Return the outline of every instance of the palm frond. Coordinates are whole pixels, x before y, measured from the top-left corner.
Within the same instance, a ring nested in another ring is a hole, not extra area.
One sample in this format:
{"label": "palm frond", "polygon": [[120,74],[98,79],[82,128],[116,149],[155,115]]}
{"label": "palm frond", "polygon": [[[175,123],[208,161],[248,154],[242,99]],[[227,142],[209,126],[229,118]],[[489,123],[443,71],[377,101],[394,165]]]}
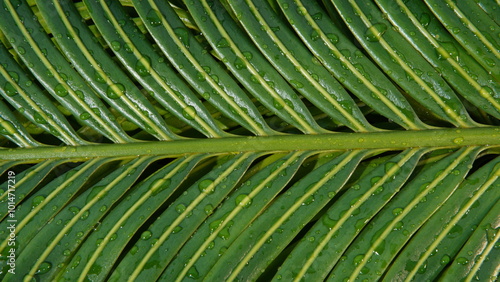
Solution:
{"label": "palm frond", "polygon": [[2,0],[0,15],[0,163],[0,277],[6,281],[157,281],[204,281],[269,280],[300,281],[408,280],[495,280],[499,271],[500,126],[498,4],[493,1],[281,0],[121,0]]}

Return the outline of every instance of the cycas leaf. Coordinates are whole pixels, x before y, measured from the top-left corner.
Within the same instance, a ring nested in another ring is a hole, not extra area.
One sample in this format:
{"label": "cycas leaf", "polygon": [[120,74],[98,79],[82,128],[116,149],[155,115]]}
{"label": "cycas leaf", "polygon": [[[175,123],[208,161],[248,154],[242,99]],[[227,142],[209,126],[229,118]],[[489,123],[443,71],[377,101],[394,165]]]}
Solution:
{"label": "cycas leaf", "polygon": [[0,269],[0,277],[6,281],[111,281],[134,280],[146,281],[325,280],[414,280],[495,279],[498,274],[499,209],[500,99],[498,79],[498,4],[493,1],[462,1],[250,0],[82,0],[3,0],[0,9]]}

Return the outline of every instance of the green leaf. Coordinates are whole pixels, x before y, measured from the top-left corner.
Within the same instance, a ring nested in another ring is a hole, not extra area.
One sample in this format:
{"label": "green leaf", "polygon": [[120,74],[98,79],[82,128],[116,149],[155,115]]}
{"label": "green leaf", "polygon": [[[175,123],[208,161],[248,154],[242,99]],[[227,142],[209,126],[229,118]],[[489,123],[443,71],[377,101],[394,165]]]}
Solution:
{"label": "green leaf", "polygon": [[500,116],[498,69],[498,2],[478,1],[236,0],[3,0],[0,5],[0,277],[1,281],[237,281],[444,280],[494,280],[498,278]]}

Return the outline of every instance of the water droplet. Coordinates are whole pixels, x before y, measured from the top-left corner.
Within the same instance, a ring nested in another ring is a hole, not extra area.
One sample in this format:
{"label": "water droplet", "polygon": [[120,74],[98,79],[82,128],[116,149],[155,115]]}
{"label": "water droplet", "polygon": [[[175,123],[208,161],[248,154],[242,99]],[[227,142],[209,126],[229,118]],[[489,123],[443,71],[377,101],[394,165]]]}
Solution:
{"label": "water droplet", "polygon": [[151,59],[147,56],[143,56],[137,61],[136,62],[135,69],[140,76],[146,76],[150,74],[151,66]]}
{"label": "water droplet", "polygon": [[39,268],[37,272],[35,273],[38,274],[42,274],[46,273],[51,269],[52,265],[51,263],[45,261],[45,262],[42,263]]}
{"label": "water droplet", "polygon": [[290,82],[294,87],[298,89],[303,88],[303,84],[300,82],[296,80],[291,80]]}
{"label": "water droplet", "polygon": [[117,99],[121,97],[125,92],[125,88],[122,84],[118,83],[116,83],[109,86],[108,87],[106,92],[108,97],[111,99]]}
{"label": "water droplet", "polygon": [[5,93],[9,96],[16,96],[14,95],[18,94],[18,92],[15,88],[10,82],[6,82],[4,87]]}
{"label": "water droplet", "polygon": [[404,223],[402,221],[398,221],[400,222],[397,222],[394,226],[393,230],[400,230],[404,227]]}
{"label": "water droplet", "polygon": [[172,234],[174,234],[180,232],[183,228],[181,226],[177,226],[172,230]]}
{"label": "water droplet", "polygon": [[86,120],[90,118],[91,117],[90,113],[86,112],[81,114],[80,115],[80,119],[82,120]]}
{"label": "water droplet", "polygon": [[174,31],[174,32],[178,37],[178,38],[184,46],[189,47],[189,33],[187,29],[183,28],[176,28]]}
{"label": "water droplet", "polygon": [[122,45],[119,41],[112,41],[111,44],[111,48],[115,51],[119,51],[121,49]]}
{"label": "water droplet", "polygon": [[431,19],[430,15],[427,13],[422,13],[419,20],[421,24],[425,27],[430,23],[430,19]]}
{"label": "water droplet", "polygon": [[394,208],[392,212],[394,216],[397,216],[403,212],[403,209],[401,208]]}
{"label": "water droplet", "polygon": [[198,72],[197,77],[198,81],[202,82],[206,81],[205,73],[203,72]]}
{"label": "water droplet", "polygon": [[322,14],[323,13],[319,12],[313,15],[312,16],[313,19],[316,20],[321,20],[322,18]]}
{"label": "water droplet", "polygon": [[452,238],[454,238],[460,235],[463,231],[463,227],[459,225],[456,225],[448,232],[447,237]]}
{"label": "water droplet", "polygon": [[453,143],[457,144],[458,145],[462,144],[464,140],[464,138],[460,137],[456,137],[458,138],[453,139]]}
{"label": "water droplet", "polygon": [[323,216],[322,221],[324,225],[330,229],[334,227],[337,223],[339,221],[331,219],[328,215],[324,215],[326,216]]}
{"label": "water droplet", "polygon": [[184,108],[182,112],[184,117],[189,120],[194,120],[197,114],[195,108],[191,106],[188,106]]}
{"label": "water droplet", "polygon": [[363,254],[359,254],[361,255],[356,255],[358,256],[354,257],[353,262],[355,266],[356,266],[363,262],[364,260],[364,256]]}
{"label": "water droplet", "polygon": [[[392,162],[387,162],[385,165],[385,171],[386,173],[390,172],[390,171],[393,167],[398,166],[396,163]],[[398,168],[399,170],[399,167]]]}
{"label": "water droplet", "polygon": [[382,180],[382,177],[378,176],[374,177],[373,176],[370,180],[370,182],[372,186],[376,184],[381,178]]}
{"label": "water droplet", "polygon": [[212,184],[213,182],[213,180],[209,179],[203,179],[198,185],[198,189],[199,187],[200,192],[205,193],[213,193],[214,188]]}
{"label": "water droplet", "polygon": [[446,255],[444,255],[441,259],[440,264],[444,265],[449,263],[451,259],[450,256]]}
{"label": "water droplet", "polygon": [[40,195],[39,195],[35,197],[34,198],[32,202],[32,208],[34,208],[40,204],[45,200],[45,197]]}
{"label": "water droplet", "polygon": [[187,275],[188,277],[194,279],[198,279],[199,277],[199,273],[197,269],[195,269],[197,268],[193,266],[188,270]]}
{"label": "water droplet", "polygon": [[151,183],[149,187],[152,191],[152,195],[154,196],[156,195],[167,188],[168,188],[171,182],[171,180],[169,179],[156,179]]}
{"label": "water droplet", "polygon": [[237,196],[235,200],[236,205],[237,205],[241,206],[245,208],[250,206],[252,203],[252,199],[246,194],[241,194]]}
{"label": "water droplet", "polygon": [[469,263],[469,260],[467,258],[463,257],[459,257],[458,259],[457,257],[457,263],[461,265],[465,265]]}
{"label": "water droplet", "polygon": [[300,15],[306,15],[307,13],[307,11],[305,7],[298,7],[296,10],[296,12]]}
{"label": "water droplet", "polygon": [[87,209],[81,216],[80,219],[83,220],[87,219],[90,213]]}
{"label": "water droplet", "polygon": [[215,83],[219,83],[219,77],[217,75],[213,74],[210,75],[210,76]]}
{"label": "water droplet", "polygon": [[319,34],[318,30],[314,29],[311,34],[311,40],[315,41],[319,39],[320,37],[320,32]]}
{"label": "water droplet", "polygon": [[145,18],[149,21],[150,25],[155,27],[161,25],[162,21],[161,20],[161,16],[160,12],[154,9],[150,9]]}
{"label": "water droplet", "polygon": [[233,63],[236,69],[240,70],[244,68],[245,68],[246,64],[245,63],[241,58],[237,57],[234,62],[235,63]]}
{"label": "water droplet", "polygon": [[328,38],[330,42],[334,44],[338,43],[339,38],[338,37],[338,36],[332,33],[327,33],[326,36]]}
{"label": "water droplet", "polygon": [[185,211],[186,210],[186,206],[182,204],[178,204],[175,209],[176,209],[176,210],[179,214]]}
{"label": "water droplet", "polygon": [[148,230],[146,231],[145,231],[141,234],[141,238],[142,240],[146,240],[152,237],[152,232]]}
{"label": "water droplet", "polygon": [[20,46],[19,46],[17,50],[20,55],[24,55],[26,52],[24,48]]}
{"label": "water droplet", "polygon": [[64,96],[68,95],[68,90],[61,84],[57,84],[54,89],[54,90],[56,94],[57,95],[61,97],[66,97]]}
{"label": "water droplet", "polygon": [[69,211],[75,215],[79,213],[80,209],[78,207],[74,206],[73,206],[69,208]]}
{"label": "water droplet", "polygon": [[139,249],[138,246],[134,245],[130,250],[131,251],[129,251],[131,255],[135,255]]}
{"label": "water droplet", "polygon": [[387,29],[387,26],[383,23],[376,23],[366,30],[365,35],[366,40],[367,40],[371,42],[376,42],[380,40],[380,39]]}
{"label": "water droplet", "polygon": [[496,64],[495,61],[490,58],[485,58],[484,60],[489,67],[495,67]]}
{"label": "water droplet", "polygon": [[71,253],[72,252],[68,249],[67,249],[63,251],[63,255],[65,256],[69,256]]}
{"label": "water droplet", "polygon": [[41,113],[35,112],[33,116],[35,121],[36,122],[42,124],[47,124],[47,123],[46,119],[40,114]]}
{"label": "water droplet", "polygon": [[224,38],[222,38],[217,42],[216,47],[221,48],[225,48],[230,47],[230,45],[227,39],[223,37]]}
{"label": "water droplet", "polygon": [[13,71],[9,71],[8,73],[9,75],[15,83],[18,83],[19,81],[19,77],[18,73]]}
{"label": "water droplet", "polygon": [[212,205],[211,204],[207,204],[204,208],[205,213],[208,215],[212,214],[213,213],[213,209],[214,209]]}

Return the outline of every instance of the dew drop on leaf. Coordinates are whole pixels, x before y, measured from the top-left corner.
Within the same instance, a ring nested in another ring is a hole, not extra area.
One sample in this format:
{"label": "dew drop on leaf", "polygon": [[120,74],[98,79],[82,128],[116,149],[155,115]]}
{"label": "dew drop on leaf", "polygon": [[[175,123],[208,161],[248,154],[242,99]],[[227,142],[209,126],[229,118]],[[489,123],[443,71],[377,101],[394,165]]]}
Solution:
{"label": "dew drop on leaf", "polygon": [[118,83],[116,83],[109,86],[108,87],[106,92],[108,97],[111,99],[117,99],[124,95],[125,89],[125,88],[122,84]]}
{"label": "dew drop on leaf", "polygon": [[359,254],[361,255],[356,255],[358,256],[354,257],[353,262],[354,265],[356,266],[363,262],[364,260],[364,256],[363,254]]}
{"label": "dew drop on leaf", "polygon": [[34,208],[40,204],[45,200],[45,197],[40,195],[39,195],[35,197],[32,202],[32,208]]}
{"label": "dew drop on leaf", "polygon": [[240,70],[244,68],[245,68],[245,63],[241,58],[237,57],[234,62],[235,63],[233,63],[236,69]]}
{"label": "dew drop on leaf", "polygon": [[135,255],[139,249],[138,246],[136,246],[136,245],[132,247],[129,252],[130,252],[131,255]]}
{"label": "dew drop on leaf", "polygon": [[10,82],[6,82],[4,87],[5,93],[9,96],[14,96],[19,93],[17,91],[15,88]]}
{"label": "dew drop on leaf", "polygon": [[54,90],[56,94],[57,95],[61,97],[66,97],[64,96],[68,95],[68,90],[61,84],[57,84],[54,89]]}
{"label": "dew drop on leaf", "polygon": [[188,106],[184,108],[182,112],[184,117],[189,120],[194,120],[197,114],[195,108],[191,106]]}
{"label": "dew drop on leaf", "polygon": [[46,273],[51,269],[52,265],[50,262],[46,262],[46,261],[42,263],[39,268],[37,272],[35,273],[38,274],[42,274]]}
{"label": "dew drop on leaf", "polygon": [[161,20],[161,16],[159,12],[159,11],[152,9],[147,13],[146,18],[149,21],[150,25],[155,27],[161,25],[162,21]]}
{"label": "dew drop on leaf", "polygon": [[122,46],[120,42],[118,41],[112,41],[111,43],[111,47],[114,51],[118,51],[120,50]]}
{"label": "dew drop on leaf", "polygon": [[230,45],[227,39],[223,37],[224,38],[222,38],[217,42],[216,47],[221,48],[226,48],[230,46]]}
{"label": "dew drop on leaf", "polygon": [[151,59],[147,56],[142,56],[136,63],[135,68],[136,72],[141,76],[146,76],[150,74],[151,66]]}
{"label": "dew drop on leaf", "polygon": [[388,26],[383,23],[376,23],[366,30],[365,35],[366,40],[367,40],[371,42],[375,42],[379,41],[382,36],[386,31]]}
{"label": "dew drop on leaf", "polygon": [[235,200],[236,205],[237,205],[241,206],[245,208],[250,206],[252,203],[252,199],[246,194],[241,194],[237,196]]}
{"label": "dew drop on leaf", "polygon": [[187,273],[187,276],[190,278],[194,279],[198,279],[199,277],[199,273],[197,269],[195,268],[197,267],[192,266]]}
{"label": "dew drop on leaf", "polygon": [[146,231],[145,231],[141,234],[141,238],[142,240],[146,240],[152,237],[152,232],[148,230]]}
{"label": "dew drop on leaf", "polygon": [[461,265],[465,265],[470,262],[469,261],[467,258],[463,257],[459,257],[458,259],[457,257],[457,263]]}
{"label": "dew drop on leaf", "polygon": [[82,120],[86,120],[90,118],[91,117],[90,113],[86,112],[81,114],[80,115],[80,119]]}

